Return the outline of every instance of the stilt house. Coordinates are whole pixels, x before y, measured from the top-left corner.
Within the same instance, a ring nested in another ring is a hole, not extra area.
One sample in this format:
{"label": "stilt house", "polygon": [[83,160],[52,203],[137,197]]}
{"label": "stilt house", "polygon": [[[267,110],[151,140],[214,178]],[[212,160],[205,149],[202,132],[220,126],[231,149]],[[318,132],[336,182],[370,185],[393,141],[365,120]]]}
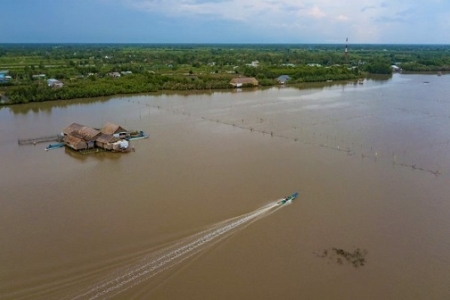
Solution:
{"label": "stilt house", "polygon": [[67,146],[75,150],[82,150],[94,148],[96,139],[101,133],[97,130],[77,123],[74,123],[69,126],[63,129],[62,133],[64,134],[63,142]]}

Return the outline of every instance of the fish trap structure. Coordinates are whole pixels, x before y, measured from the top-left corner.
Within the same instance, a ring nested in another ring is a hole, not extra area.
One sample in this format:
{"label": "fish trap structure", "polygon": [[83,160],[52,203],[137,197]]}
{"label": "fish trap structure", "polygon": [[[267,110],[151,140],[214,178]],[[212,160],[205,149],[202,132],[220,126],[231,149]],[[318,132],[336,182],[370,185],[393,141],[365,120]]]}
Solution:
{"label": "fish trap structure", "polygon": [[56,141],[57,142],[61,142],[63,137],[57,134],[56,134],[54,135],[45,136],[34,138],[22,139],[18,139],[18,144],[21,145],[29,145],[41,143],[52,142]]}

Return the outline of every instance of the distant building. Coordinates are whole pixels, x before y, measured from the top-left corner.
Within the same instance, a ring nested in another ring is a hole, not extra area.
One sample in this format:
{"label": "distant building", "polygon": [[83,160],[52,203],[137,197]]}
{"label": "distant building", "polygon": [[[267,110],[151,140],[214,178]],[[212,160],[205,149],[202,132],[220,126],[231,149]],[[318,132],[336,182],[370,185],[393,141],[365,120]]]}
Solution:
{"label": "distant building", "polygon": [[107,74],[109,76],[114,78],[121,77],[121,74],[118,72],[111,72]]}
{"label": "distant building", "polygon": [[279,84],[284,84],[291,79],[291,77],[287,75],[282,75],[278,77],[277,80]]}
{"label": "distant building", "polygon": [[45,79],[46,77],[46,75],[44,74],[39,74],[35,75],[32,75],[32,78],[35,79]]}
{"label": "distant building", "polygon": [[394,73],[395,72],[401,72],[402,70],[399,66],[395,65],[392,65],[391,67]]}
{"label": "distant building", "polygon": [[247,66],[256,67],[260,66],[259,65],[259,61],[255,60],[256,61],[252,61],[249,65],[248,63]]}
{"label": "distant building", "polygon": [[9,80],[7,79],[11,79],[11,77],[6,75],[7,74],[10,72],[7,70],[0,70],[0,83],[4,83],[5,82]]}
{"label": "distant building", "polygon": [[230,84],[234,87],[241,87],[245,85],[249,85],[258,86],[258,84],[259,84],[257,79],[253,77],[236,77],[238,78],[233,78],[230,82]]}
{"label": "distant building", "polygon": [[47,83],[49,87],[59,88],[64,86],[64,84],[60,81],[56,79],[52,78],[47,80]]}

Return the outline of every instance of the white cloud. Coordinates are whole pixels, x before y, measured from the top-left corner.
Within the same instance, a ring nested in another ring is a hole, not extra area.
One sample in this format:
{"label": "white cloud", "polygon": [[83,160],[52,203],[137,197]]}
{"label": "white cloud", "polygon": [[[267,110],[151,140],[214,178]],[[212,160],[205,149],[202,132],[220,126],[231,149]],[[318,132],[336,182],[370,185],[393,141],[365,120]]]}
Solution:
{"label": "white cloud", "polygon": [[334,0],[208,0],[121,0],[135,9],[171,18],[176,22],[187,22],[193,20],[207,24],[231,23],[244,24],[249,31],[258,32],[262,35],[281,30],[287,40],[297,39],[293,42],[305,41],[318,42],[337,42],[348,36],[351,41],[360,43],[403,42],[414,42],[416,32],[428,30],[434,33],[440,25],[449,30],[448,21],[443,17],[444,13],[450,11],[450,1],[434,0],[425,1],[419,0],[399,0],[395,1],[377,0],[349,0],[338,3]]}
{"label": "white cloud", "polygon": [[322,18],[326,16],[325,13],[316,6],[312,8],[308,11],[308,15],[312,16],[313,17],[319,19],[317,18]]}
{"label": "white cloud", "polygon": [[169,16],[178,17],[187,17],[185,18],[200,16],[216,18],[227,20],[238,20],[242,21],[249,20],[249,21],[262,15],[269,15],[280,16],[304,9],[304,5],[300,1],[288,0],[282,0],[278,1],[266,0],[261,1],[255,0],[226,0],[222,1],[188,0],[124,0],[130,5],[138,9],[154,13],[159,12]]}
{"label": "white cloud", "polygon": [[349,20],[349,18],[347,16],[343,15],[339,15],[337,18],[337,20],[341,22],[345,22]]}

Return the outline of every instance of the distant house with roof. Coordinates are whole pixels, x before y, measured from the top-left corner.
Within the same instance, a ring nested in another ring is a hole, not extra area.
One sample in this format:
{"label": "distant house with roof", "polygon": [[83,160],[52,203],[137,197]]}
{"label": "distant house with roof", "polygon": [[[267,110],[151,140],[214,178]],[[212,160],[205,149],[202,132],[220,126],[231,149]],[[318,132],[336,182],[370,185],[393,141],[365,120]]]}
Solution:
{"label": "distant house with roof", "polygon": [[277,82],[280,84],[284,84],[291,79],[291,77],[287,75],[282,75],[277,78]]}
{"label": "distant house with roof", "polygon": [[121,74],[118,72],[111,72],[107,74],[109,76],[114,78],[121,77]]}
{"label": "distant house with roof", "polygon": [[258,67],[259,65],[259,61],[255,60],[256,61],[252,61],[250,64],[246,64],[247,66],[254,67]]}
{"label": "distant house with roof", "polygon": [[0,73],[0,83],[3,83],[7,81],[9,79],[6,77],[11,77],[6,75],[6,73],[7,75],[9,71],[7,70],[1,70]]}
{"label": "distant house with roof", "polygon": [[60,81],[56,79],[52,78],[47,80],[47,83],[49,87],[59,88],[64,86],[64,84]]}
{"label": "distant house with roof", "polygon": [[230,86],[231,85],[236,88],[238,87],[247,86],[258,86],[258,84],[259,84],[257,79],[253,77],[235,77],[237,78],[233,78],[230,82]]}
{"label": "distant house with roof", "polygon": [[402,70],[399,66],[395,65],[392,65],[391,67],[394,73],[395,72],[401,72]]}
{"label": "distant house with roof", "polygon": [[37,75],[32,75],[32,79],[37,79],[35,80],[41,79],[45,79],[46,77],[46,75],[44,74],[35,74]]}

